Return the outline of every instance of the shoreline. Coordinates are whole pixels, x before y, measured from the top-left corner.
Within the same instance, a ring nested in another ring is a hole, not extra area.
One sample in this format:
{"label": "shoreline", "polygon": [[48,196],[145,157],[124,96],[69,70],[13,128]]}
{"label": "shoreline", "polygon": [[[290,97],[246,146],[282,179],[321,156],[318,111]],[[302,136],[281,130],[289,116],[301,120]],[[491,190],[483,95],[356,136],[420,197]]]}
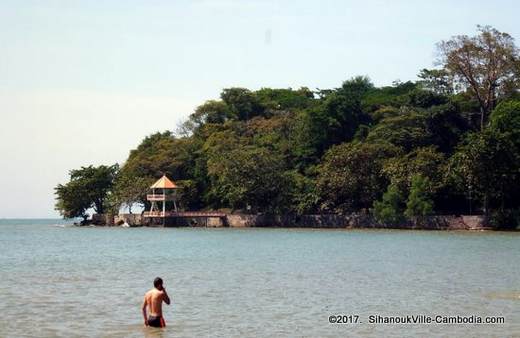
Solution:
{"label": "shoreline", "polygon": [[219,217],[208,216],[194,217],[168,217],[164,219],[157,217],[151,218],[145,217],[141,214],[120,214],[115,216],[94,214],[84,225],[109,226],[136,227],[146,226],[151,227],[196,227],[219,228],[227,227],[232,228],[298,228],[307,229],[311,228],[320,229],[384,229],[407,230],[440,230],[447,231],[451,230],[474,231],[517,231],[517,229],[498,228],[490,225],[488,218],[482,215],[434,215],[405,221],[398,224],[383,224],[376,221],[372,215],[361,213],[355,213],[343,215],[335,214],[278,215],[272,214],[242,214],[224,213]]}
{"label": "shoreline", "polygon": [[340,232],[347,231],[369,231],[377,232],[392,231],[415,232],[465,233],[516,233],[520,232],[520,229],[490,228],[490,227],[479,229],[436,229],[412,228],[373,227],[357,228],[347,227],[343,228],[337,227],[312,227],[290,226],[272,226],[250,227],[216,227],[194,226],[159,226],[137,225],[128,227],[117,225],[95,225],[91,224],[85,225],[76,224],[69,225],[70,227],[87,228],[127,228],[170,229],[196,229],[203,230],[205,229],[218,231],[219,230],[242,230],[246,231],[251,230],[279,230],[324,231],[336,231]]}

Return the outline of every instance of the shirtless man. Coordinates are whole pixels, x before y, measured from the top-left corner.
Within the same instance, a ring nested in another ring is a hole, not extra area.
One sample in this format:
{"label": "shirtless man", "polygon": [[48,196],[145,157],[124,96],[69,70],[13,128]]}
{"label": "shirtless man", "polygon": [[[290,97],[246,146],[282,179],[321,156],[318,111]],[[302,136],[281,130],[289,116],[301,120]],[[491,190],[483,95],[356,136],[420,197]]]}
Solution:
{"label": "shirtless man", "polygon": [[[144,299],[142,306],[142,310],[144,321],[145,326],[158,327],[165,327],[165,323],[162,314],[162,304],[163,300],[168,306],[170,303],[170,299],[164,287],[163,286],[163,282],[161,278],[157,277],[154,281],[154,288],[150,290],[145,294]],[[149,308],[150,313],[147,316],[147,308]]]}

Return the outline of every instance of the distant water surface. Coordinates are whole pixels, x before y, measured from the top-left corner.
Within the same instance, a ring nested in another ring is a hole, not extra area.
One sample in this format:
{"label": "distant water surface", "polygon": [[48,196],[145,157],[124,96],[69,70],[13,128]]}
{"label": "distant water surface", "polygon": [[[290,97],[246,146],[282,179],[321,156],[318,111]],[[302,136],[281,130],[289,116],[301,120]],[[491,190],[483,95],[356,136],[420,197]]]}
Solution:
{"label": "distant water surface", "polygon": [[[510,337],[520,334],[520,233],[357,230],[142,228],[71,227],[70,221],[46,220],[0,220],[0,337],[292,337],[381,336],[392,337],[415,336],[476,336]],[[506,323],[494,325],[378,325],[366,323],[370,315],[458,315],[505,316]],[[142,298],[156,276],[162,277],[174,303],[164,307],[167,329],[143,329],[140,309]],[[360,315],[361,324],[329,324],[328,317],[333,314]]]}

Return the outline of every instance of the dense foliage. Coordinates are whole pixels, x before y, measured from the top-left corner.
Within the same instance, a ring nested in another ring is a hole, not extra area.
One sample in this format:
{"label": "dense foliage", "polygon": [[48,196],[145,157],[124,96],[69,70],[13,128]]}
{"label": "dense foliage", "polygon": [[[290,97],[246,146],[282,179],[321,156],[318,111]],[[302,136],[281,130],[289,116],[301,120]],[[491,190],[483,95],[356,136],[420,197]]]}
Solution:
{"label": "dense foliage", "polygon": [[384,224],[396,225],[404,221],[404,200],[402,194],[396,185],[390,184],[387,189],[387,190],[383,195],[381,201],[374,201],[374,215],[376,220]]}
{"label": "dense foliage", "polygon": [[[254,91],[243,88],[223,89],[219,100],[208,101],[199,106],[178,131],[151,134],[131,153],[119,172],[110,200],[116,205],[145,203],[146,187],[165,172],[181,186],[181,207],[185,209],[236,209],[258,212],[321,213],[374,212],[380,219],[396,223],[407,217],[419,217],[434,213],[497,213],[517,216],[520,205],[520,70],[519,53],[511,37],[490,27],[480,27],[475,37],[457,36],[439,44],[439,69],[421,69],[418,82],[397,82],[390,86],[376,88],[367,77],[356,77],[346,81],[340,87],[326,90],[264,88]],[[59,209],[68,209],[64,204],[64,186],[58,186]],[[85,210],[86,202],[70,209]]]}
{"label": "dense foliage", "polygon": [[66,185],[59,184],[55,189],[57,199],[56,208],[64,218],[70,218],[81,217],[85,219],[87,216],[86,211],[92,207],[96,213],[101,214],[105,212],[106,201],[111,191],[119,169],[118,164],[110,166],[106,166],[102,165],[98,167],[90,166],[75,170],[70,170],[70,180]]}

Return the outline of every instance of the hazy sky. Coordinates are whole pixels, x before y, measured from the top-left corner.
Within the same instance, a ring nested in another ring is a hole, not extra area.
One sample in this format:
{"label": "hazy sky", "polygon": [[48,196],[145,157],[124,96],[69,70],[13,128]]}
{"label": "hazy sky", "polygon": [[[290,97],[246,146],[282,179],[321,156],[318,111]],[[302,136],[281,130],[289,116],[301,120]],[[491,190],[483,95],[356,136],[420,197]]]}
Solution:
{"label": "hazy sky", "polygon": [[55,217],[53,187],[66,181],[69,170],[84,165],[121,163],[145,135],[173,128],[205,100],[218,98],[221,88],[239,86],[255,89],[263,87],[291,87],[330,88],[355,75],[368,75],[376,85],[386,85],[395,80],[414,80],[419,69],[432,66],[435,43],[456,34],[473,34],[476,24],[489,24],[520,39],[520,2],[511,1],[358,1],[269,1],[194,0],[178,1],[135,0],[107,1],[10,1],[0,0],[0,217]]}

